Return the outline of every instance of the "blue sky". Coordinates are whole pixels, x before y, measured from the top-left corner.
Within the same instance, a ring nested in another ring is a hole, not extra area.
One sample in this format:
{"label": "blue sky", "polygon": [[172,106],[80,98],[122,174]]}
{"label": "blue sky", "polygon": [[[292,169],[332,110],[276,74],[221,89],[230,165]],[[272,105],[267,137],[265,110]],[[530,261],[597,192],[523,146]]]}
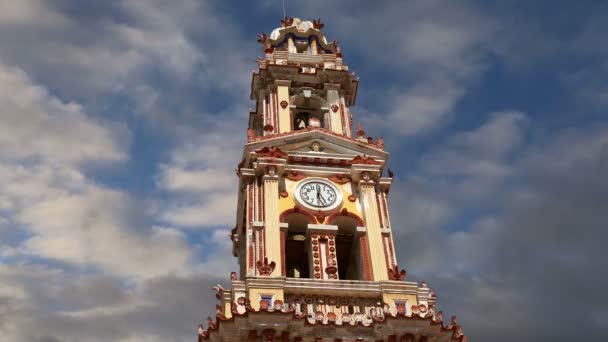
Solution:
{"label": "blue sky", "polygon": [[[256,57],[263,55],[255,35],[278,27],[283,10],[280,1],[73,1],[24,1],[0,2],[0,336],[10,341],[192,341],[196,327],[215,307],[211,286],[226,281],[237,263],[230,253],[228,234],[234,223],[237,182],[233,172],[245,141],[251,76]],[[471,341],[549,340],[568,341],[586,334],[589,340],[605,341],[608,316],[605,242],[608,217],[608,63],[608,3],[601,1],[505,1],[495,4],[484,1],[285,1],[288,16],[323,19],[328,40],[339,40],[347,66],[361,78],[354,118],[374,137],[383,136],[397,180],[389,198],[399,264],[408,270],[408,280],[427,280],[447,315],[457,314]]]}

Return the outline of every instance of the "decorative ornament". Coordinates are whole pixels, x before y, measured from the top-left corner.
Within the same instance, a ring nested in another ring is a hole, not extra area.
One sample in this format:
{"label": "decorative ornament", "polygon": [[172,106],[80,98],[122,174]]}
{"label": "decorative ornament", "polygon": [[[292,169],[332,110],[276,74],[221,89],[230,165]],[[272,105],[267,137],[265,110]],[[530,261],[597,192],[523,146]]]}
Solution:
{"label": "decorative ornament", "polygon": [[259,156],[257,157],[267,157],[278,158],[287,159],[288,155],[284,152],[278,148],[270,147],[265,147],[261,149],[254,152]]}
{"label": "decorative ornament", "polygon": [[263,262],[258,260],[256,264],[256,266],[261,276],[268,276],[272,274],[272,273],[275,269],[276,265],[277,264],[273,261],[269,263],[267,257],[265,257]]}
{"label": "decorative ornament", "polygon": [[235,281],[239,279],[237,279],[237,274],[236,272],[232,272],[230,273],[231,281]]}
{"label": "decorative ornament", "polygon": [[332,111],[333,113],[334,111],[334,113],[338,111],[339,107],[335,104],[334,104],[330,107]]}
{"label": "decorative ornament", "polygon": [[297,172],[298,171],[291,171],[287,174],[286,178],[293,181],[298,181],[302,179],[306,178],[306,176]]}
{"label": "decorative ornament", "polygon": [[377,140],[376,145],[378,148],[383,149],[384,149],[384,144],[382,136],[381,138],[380,136]]}
{"label": "decorative ornament", "polygon": [[398,266],[399,265],[395,265],[393,268],[389,268],[388,273],[390,280],[401,281],[402,281],[405,279],[407,272],[404,270],[399,271]]}
{"label": "decorative ornament", "polygon": [[247,135],[248,141],[251,141],[255,140],[256,136],[256,133],[254,129],[249,128],[247,131]]}
{"label": "decorative ornament", "polygon": [[263,33],[256,35],[258,36],[258,40],[257,41],[262,44],[264,44],[268,38],[267,34],[263,32]]}
{"label": "decorative ornament", "polygon": [[294,18],[286,16],[281,21],[281,25],[286,28],[293,25],[294,19]]}
{"label": "decorative ornament", "polygon": [[334,182],[338,184],[345,184],[351,181],[351,180],[349,176],[344,174],[340,174],[332,176],[329,179]]}
{"label": "decorative ornament", "polygon": [[315,216],[317,220],[319,223],[323,223],[325,219],[325,217],[326,217],[324,213],[320,211],[318,211]]}
{"label": "decorative ornament", "polygon": [[274,128],[273,127],[272,125],[268,124],[264,126],[264,131],[267,132],[272,132]]}
{"label": "decorative ornament", "polygon": [[284,198],[288,197],[288,192],[286,191],[282,191],[280,194],[280,196]]}
{"label": "decorative ornament", "polygon": [[360,155],[355,157],[349,161],[346,162],[346,164],[351,165],[357,164],[368,165],[380,165],[380,163],[371,157],[364,155]]}
{"label": "decorative ornament", "polygon": [[288,102],[284,100],[280,102],[280,106],[284,109],[287,108],[288,104]]}
{"label": "decorative ornament", "polygon": [[312,21],[314,30],[315,29],[320,30],[324,27],[324,25],[321,21],[321,19],[317,19]]}
{"label": "decorative ornament", "polygon": [[360,123],[358,123],[357,128],[357,137],[359,138],[363,138],[365,136],[365,132],[362,127],[362,124]]}
{"label": "decorative ornament", "polygon": [[355,202],[356,200],[356,196],[352,195],[350,195],[349,197],[348,195],[348,200],[351,202]]}

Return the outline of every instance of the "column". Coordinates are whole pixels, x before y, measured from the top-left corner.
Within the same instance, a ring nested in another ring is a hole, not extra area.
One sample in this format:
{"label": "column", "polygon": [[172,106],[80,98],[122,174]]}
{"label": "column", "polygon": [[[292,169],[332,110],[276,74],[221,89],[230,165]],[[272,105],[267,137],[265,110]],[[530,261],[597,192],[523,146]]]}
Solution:
{"label": "column", "polygon": [[334,225],[308,224],[308,241],[310,242],[309,251],[310,274],[312,279],[338,279],[338,268],[336,250],[336,242],[335,237],[338,230],[338,227]]}

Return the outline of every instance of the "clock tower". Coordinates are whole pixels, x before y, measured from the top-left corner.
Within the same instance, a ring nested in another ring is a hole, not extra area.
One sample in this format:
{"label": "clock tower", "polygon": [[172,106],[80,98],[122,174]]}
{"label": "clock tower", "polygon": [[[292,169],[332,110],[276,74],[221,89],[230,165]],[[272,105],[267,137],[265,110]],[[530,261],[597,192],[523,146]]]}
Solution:
{"label": "clock tower", "polygon": [[239,186],[236,225],[231,234],[234,256],[238,258],[239,272],[231,273],[232,289],[216,288],[218,301],[215,319],[209,318],[207,324],[199,326],[199,341],[300,341],[304,342],[353,341],[467,341],[454,317],[445,325],[441,311],[435,311],[436,296],[425,283],[405,281],[406,272],[398,267],[392,230],[403,228],[391,224],[388,206],[388,196],[393,180],[391,172],[384,176],[389,153],[385,151],[382,138],[367,137],[361,126],[353,127],[350,109],[355,104],[359,80],[345,65],[337,41],[328,42],[322,31],[323,25],[320,20],[307,21],[286,17],[270,35],[258,34],[264,55],[258,59],[259,69],[253,75],[250,98],[256,102],[256,109],[250,113],[247,140],[237,171]]}

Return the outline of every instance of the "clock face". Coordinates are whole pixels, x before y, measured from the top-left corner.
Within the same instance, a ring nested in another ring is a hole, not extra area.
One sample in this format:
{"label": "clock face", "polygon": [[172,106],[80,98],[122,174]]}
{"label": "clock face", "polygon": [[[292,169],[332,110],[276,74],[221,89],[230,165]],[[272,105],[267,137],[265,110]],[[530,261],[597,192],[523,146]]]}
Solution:
{"label": "clock face", "polygon": [[324,182],[316,181],[310,181],[302,185],[299,190],[299,196],[302,201],[311,206],[318,208],[325,208],[333,206],[336,202],[338,197],[336,191],[333,187],[329,185]]}

